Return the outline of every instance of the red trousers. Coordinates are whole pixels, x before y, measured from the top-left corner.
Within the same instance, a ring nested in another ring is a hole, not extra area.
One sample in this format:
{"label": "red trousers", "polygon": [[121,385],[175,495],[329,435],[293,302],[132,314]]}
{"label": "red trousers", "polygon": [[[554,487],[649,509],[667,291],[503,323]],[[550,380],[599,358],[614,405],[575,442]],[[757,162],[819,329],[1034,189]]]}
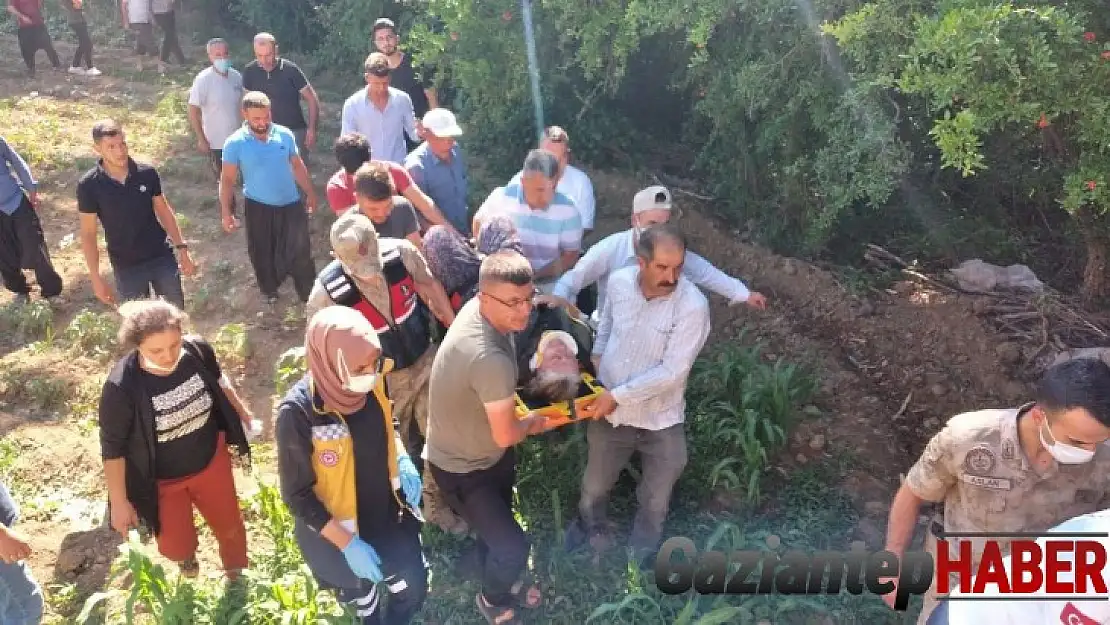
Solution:
{"label": "red trousers", "polygon": [[158,489],[160,533],[157,537],[159,552],[171,561],[180,562],[195,556],[198,544],[198,538],[193,511],[195,506],[210,527],[218,543],[221,560],[226,571],[237,572],[248,567],[246,532],[236,493],[229,450],[222,432],[217,443],[217,451],[208,466],[197,474],[171,480],[159,480]]}

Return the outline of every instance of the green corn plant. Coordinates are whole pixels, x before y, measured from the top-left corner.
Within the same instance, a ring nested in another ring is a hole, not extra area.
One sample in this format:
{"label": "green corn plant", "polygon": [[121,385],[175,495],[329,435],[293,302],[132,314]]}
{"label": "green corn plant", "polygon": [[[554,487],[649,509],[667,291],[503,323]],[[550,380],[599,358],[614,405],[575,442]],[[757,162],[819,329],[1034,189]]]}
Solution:
{"label": "green corn plant", "polygon": [[306,371],[305,350],[303,346],[297,346],[287,350],[281,354],[275,364],[274,375],[275,391],[277,395],[284,396],[288,389],[303,377]]}
{"label": "green corn plant", "polygon": [[124,558],[117,561],[110,582],[125,574],[130,574],[131,586],[129,591],[113,589],[96,593],[89,597],[77,619],[78,623],[88,623],[94,611],[99,605],[117,596],[126,595],[124,615],[126,625],[131,625],[136,622],[137,608],[141,608],[141,612],[149,615],[160,625],[190,625],[197,621],[198,594],[193,584],[181,578],[174,582],[170,582],[162,565],[154,563],[143,550],[137,532],[132,531],[128,541],[119,547]]}
{"label": "green corn plant", "polygon": [[245,325],[241,323],[230,323],[219,328],[212,341],[213,348],[222,362],[233,365],[243,365],[249,359],[251,352],[251,345]]}
{"label": "green corn plant", "polygon": [[114,353],[116,345],[116,336],[120,322],[110,313],[98,313],[85,309],[76,315],[64,332],[63,337],[75,353],[101,358],[105,358]]}
{"label": "green corn plant", "polygon": [[248,608],[252,625],[357,625],[358,619],[344,606],[340,606],[330,593],[321,593],[314,577],[306,566],[302,565],[296,570],[286,574],[277,579],[260,581],[254,587],[250,604]]}
{"label": "green corn plant", "polygon": [[272,544],[272,549],[259,554],[255,559],[257,570],[270,577],[275,578],[299,570],[303,560],[294,536],[294,520],[289,510],[282,500],[278,488],[270,485],[259,483],[259,489],[247,504],[260,522],[262,531]]}

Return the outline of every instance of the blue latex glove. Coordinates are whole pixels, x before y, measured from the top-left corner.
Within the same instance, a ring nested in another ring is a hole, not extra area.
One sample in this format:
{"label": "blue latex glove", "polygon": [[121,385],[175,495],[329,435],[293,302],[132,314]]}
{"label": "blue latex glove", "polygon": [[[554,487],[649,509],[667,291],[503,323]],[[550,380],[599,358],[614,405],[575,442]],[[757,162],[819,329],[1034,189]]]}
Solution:
{"label": "blue latex glove", "polygon": [[422,491],[422,482],[414,464],[409,456],[406,455],[399,458],[399,475],[402,491],[409,506],[416,510],[419,510]]}
{"label": "blue latex glove", "polygon": [[380,568],[381,562],[380,558],[373,547],[356,535],[342,551],[347,563],[358,577],[377,583],[383,581],[383,575]]}

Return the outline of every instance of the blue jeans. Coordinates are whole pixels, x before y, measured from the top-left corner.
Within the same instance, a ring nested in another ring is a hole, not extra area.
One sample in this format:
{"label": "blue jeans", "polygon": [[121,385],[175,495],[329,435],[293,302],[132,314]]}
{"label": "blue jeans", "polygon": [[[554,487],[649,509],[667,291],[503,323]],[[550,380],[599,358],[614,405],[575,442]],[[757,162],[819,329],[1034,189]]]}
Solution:
{"label": "blue jeans", "polygon": [[[44,609],[44,598],[40,587],[34,578],[26,562],[7,564],[0,561],[0,622],[4,625],[38,625],[42,620]],[[0,483],[0,522],[9,527],[13,525],[18,516],[17,508],[6,487]]]}
{"label": "blue jeans", "polygon": [[131,267],[123,268],[113,268],[119,297],[122,301],[149,298],[153,289],[153,297],[160,297],[184,310],[184,296],[181,278],[176,258],[172,253]]}

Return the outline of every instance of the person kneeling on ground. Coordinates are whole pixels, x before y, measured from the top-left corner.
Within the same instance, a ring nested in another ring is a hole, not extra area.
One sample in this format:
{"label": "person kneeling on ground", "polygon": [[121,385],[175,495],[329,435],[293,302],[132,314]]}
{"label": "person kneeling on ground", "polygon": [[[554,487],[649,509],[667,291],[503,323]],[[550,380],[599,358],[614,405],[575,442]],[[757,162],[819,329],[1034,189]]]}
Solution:
{"label": "person kneeling on ground", "polygon": [[142,523],[154,532],[161,555],[179,564],[183,575],[194,576],[200,571],[196,558],[198,539],[193,519],[194,505],[208,523],[218,543],[221,560],[229,579],[248,566],[246,532],[236,493],[229,447],[237,447],[239,456],[249,463],[248,428],[253,437],[261,433],[261,423],[256,422],[218,363],[212,347],[201,338],[183,335],[186,314],[163,300],[134,300],[121,305],[120,343],[131,351],[117,362],[104,385],[99,406],[100,435],[112,527],[124,537]]}
{"label": "person kneeling on ground", "polygon": [[[400,438],[382,378],[392,364],[383,359],[379,338],[368,320],[351,307],[331,306],[316,313],[309,322],[305,340],[307,375],[290,390],[279,407],[276,428],[281,495],[295,518],[295,538],[310,569],[322,587],[336,590],[340,600],[350,604],[364,625],[383,623],[402,625],[409,623],[422,606],[427,593],[428,569],[420,540],[421,523],[418,511],[421,491],[421,479]],[[390,595],[387,608],[381,608],[383,594]]]}

